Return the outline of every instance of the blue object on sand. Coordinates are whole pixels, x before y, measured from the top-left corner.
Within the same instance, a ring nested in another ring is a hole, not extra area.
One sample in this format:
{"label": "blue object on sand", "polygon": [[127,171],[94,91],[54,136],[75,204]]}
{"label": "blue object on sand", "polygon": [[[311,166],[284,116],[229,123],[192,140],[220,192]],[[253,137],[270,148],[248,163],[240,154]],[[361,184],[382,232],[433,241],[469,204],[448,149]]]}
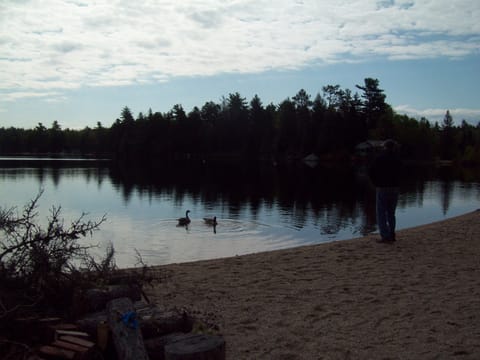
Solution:
{"label": "blue object on sand", "polygon": [[121,318],[122,322],[128,327],[132,328],[133,329],[137,329],[138,327],[138,322],[136,317],[136,313],[133,311],[132,311],[125,313]]}

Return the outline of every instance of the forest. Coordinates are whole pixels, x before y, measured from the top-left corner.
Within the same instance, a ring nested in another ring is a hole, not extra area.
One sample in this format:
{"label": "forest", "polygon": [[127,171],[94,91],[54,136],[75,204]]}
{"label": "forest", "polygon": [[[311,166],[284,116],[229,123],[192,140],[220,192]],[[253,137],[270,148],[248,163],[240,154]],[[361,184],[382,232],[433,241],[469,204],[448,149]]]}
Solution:
{"label": "forest", "polygon": [[356,92],[334,85],[323,86],[321,91],[313,97],[301,88],[296,95],[277,104],[264,105],[257,94],[249,102],[237,92],[222,98],[219,103],[208,101],[200,108],[196,106],[187,114],[179,103],[166,113],[151,111],[141,112],[135,117],[127,105],[120,110],[120,116],[107,128],[99,122],[95,128],[86,127],[80,130],[64,128],[55,120],[49,129],[40,122],[34,129],[0,128],[0,155],[44,155],[105,157],[124,161],[151,162],[162,160],[193,159],[219,159],[280,160],[297,159],[313,153],[323,160],[343,161],[352,159],[357,145],[367,140],[395,139],[400,145],[401,155],[406,159],[417,161],[452,160],[466,164],[480,163],[480,123],[474,126],[462,120],[460,125],[456,125],[447,109],[443,121],[432,123],[427,118],[417,119],[396,113],[386,101],[386,95],[380,87],[378,79],[366,78],[363,84],[356,86]]}

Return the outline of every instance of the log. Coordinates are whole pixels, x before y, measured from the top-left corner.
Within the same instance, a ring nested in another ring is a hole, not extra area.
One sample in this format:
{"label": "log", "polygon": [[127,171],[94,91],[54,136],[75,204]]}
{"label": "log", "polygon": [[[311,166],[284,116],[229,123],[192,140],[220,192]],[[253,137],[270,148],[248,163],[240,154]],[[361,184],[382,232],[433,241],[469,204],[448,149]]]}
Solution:
{"label": "log", "polygon": [[175,341],[181,337],[185,335],[185,333],[172,333],[167,335],[161,336],[154,338],[147,339],[144,341],[147,353],[151,359],[160,360],[165,360],[165,347],[166,345]]}
{"label": "log", "polygon": [[95,343],[91,341],[76,337],[66,335],[68,336],[61,336],[58,340],[66,342],[69,342],[83,347],[90,348],[94,347],[95,345]]}
{"label": "log", "polygon": [[59,348],[52,346],[46,345],[39,348],[39,351],[41,354],[51,358],[62,359],[74,359],[75,357],[75,352],[73,351]]}
{"label": "log", "polygon": [[109,334],[110,330],[108,324],[104,322],[97,325],[97,332],[96,336],[98,348],[99,347],[102,351],[106,351],[108,345],[109,339]]}
{"label": "log", "polygon": [[89,348],[85,347],[72,343],[64,341],[58,340],[56,341],[55,341],[50,345],[52,345],[58,348],[62,348],[68,350],[81,353],[85,353],[89,351]]}
{"label": "log", "polygon": [[57,317],[51,317],[47,318],[43,318],[39,319],[38,320],[41,325],[47,326],[59,324],[62,320],[61,318]]}
{"label": "log", "polygon": [[44,342],[50,342],[55,340],[58,336],[57,330],[65,330],[74,331],[78,330],[78,328],[75,324],[65,323],[61,323],[57,324],[48,326],[45,330]]}
{"label": "log", "polygon": [[225,342],[223,337],[213,335],[199,334],[186,334],[186,335],[179,337],[174,341],[165,346],[165,360],[225,360]]}
{"label": "log", "polygon": [[156,307],[151,307],[148,311],[144,309],[139,314],[139,320],[143,336],[146,339],[159,337],[167,334],[180,332],[183,333],[187,333],[191,331],[193,326],[193,321],[185,313],[175,309],[173,310],[162,310]]}
{"label": "log", "polygon": [[107,312],[108,324],[110,328],[118,360],[148,360],[148,357],[138,323],[135,322],[136,318],[132,301],[128,298],[124,297],[112,300],[107,305]]}
{"label": "log", "polygon": [[107,315],[106,311],[101,311],[103,312],[98,312],[77,320],[76,323],[79,329],[88,333],[93,340],[94,338],[98,347],[103,353],[106,359],[115,359],[115,351],[113,342],[110,333],[110,329],[108,325]]}
{"label": "log", "polygon": [[54,330],[71,330],[73,331],[78,330],[78,326],[74,324],[70,323],[58,323],[60,324],[49,326]]}
{"label": "log", "polygon": [[55,329],[56,336],[57,338],[61,336],[71,336],[84,338],[88,338],[89,336],[89,334],[85,332],[80,331],[68,330],[57,329],[56,331]]}

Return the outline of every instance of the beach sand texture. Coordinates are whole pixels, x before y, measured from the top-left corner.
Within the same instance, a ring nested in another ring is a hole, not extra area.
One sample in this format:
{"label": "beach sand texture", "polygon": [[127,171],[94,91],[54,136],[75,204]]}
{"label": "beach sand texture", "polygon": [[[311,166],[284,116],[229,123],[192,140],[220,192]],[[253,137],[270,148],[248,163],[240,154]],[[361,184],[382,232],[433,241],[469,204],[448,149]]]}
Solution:
{"label": "beach sand texture", "polygon": [[219,326],[219,332],[226,340],[226,359],[480,359],[480,210],[454,218],[397,232],[397,242],[393,244],[377,244],[372,236],[356,239],[214,260],[159,266],[154,269],[168,276],[146,291],[153,302],[168,308],[184,308],[202,318]]}

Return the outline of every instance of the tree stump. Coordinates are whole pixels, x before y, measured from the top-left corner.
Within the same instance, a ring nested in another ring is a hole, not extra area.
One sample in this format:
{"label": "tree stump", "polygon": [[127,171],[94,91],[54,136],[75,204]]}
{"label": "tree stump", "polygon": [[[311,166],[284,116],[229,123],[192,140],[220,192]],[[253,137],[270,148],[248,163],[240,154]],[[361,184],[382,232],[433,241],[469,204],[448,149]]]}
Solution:
{"label": "tree stump", "polygon": [[147,311],[143,311],[139,313],[139,321],[144,339],[154,338],[171,333],[183,332],[187,333],[191,331],[193,322],[187,315],[186,313],[175,310],[165,310],[157,308],[152,308]]}
{"label": "tree stump", "polygon": [[185,333],[173,333],[153,338],[147,339],[144,341],[147,353],[151,359],[160,360],[165,360],[165,346],[186,335]]}
{"label": "tree stump", "polygon": [[118,360],[148,360],[148,356],[146,352],[142,336],[136,317],[132,301],[128,298],[125,297],[112,300],[107,304],[107,312],[108,324],[110,328]]}
{"label": "tree stump", "polygon": [[185,334],[187,335],[177,337],[174,341],[165,346],[165,360],[225,360],[225,342],[223,338],[219,336],[200,334]]}

